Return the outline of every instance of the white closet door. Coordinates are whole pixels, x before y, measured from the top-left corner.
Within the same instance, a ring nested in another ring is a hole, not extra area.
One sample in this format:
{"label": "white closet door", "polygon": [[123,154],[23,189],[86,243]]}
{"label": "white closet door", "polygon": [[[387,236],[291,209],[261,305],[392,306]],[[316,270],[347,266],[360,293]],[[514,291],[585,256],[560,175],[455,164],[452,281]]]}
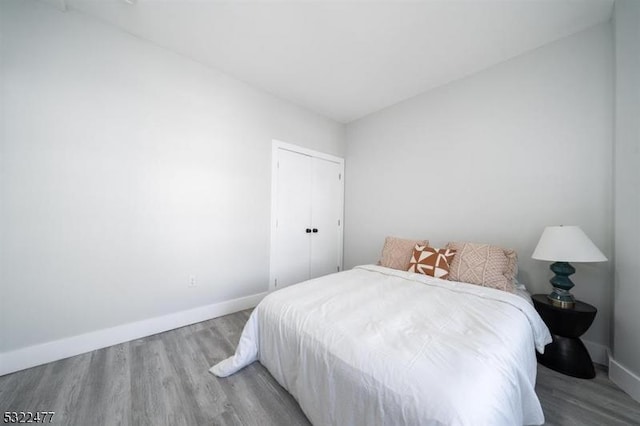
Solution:
{"label": "white closet door", "polygon": [[311,163],[311,190],[312,194],[311,203],[311,221],[312,225],[310,263],[310,278],[314,278],[337,271],[340,264],[341,227],[342,186],[341,177],[342,167],[338,163],[318,158],[312,158]]}
{"label": "white closet door", "polygon": [[310,272],[309,254],[312,234],[305,232],[311,225],[311,165],[312,157],[282,149],[278,149],[278,156],[277,221],[277,245],[276,249],[277,287],[281,288],[307,280]]}

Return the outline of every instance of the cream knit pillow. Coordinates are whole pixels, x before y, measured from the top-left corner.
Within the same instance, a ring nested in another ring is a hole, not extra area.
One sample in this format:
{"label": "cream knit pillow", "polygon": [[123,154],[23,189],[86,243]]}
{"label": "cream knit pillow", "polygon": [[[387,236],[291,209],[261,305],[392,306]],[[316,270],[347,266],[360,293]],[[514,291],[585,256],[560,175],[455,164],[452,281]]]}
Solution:
{"label": "cream knit pillow", "polygon": [[451,264],[449,280],[457,281],[489,287],[511,292],[515,291],[514,279],[517,272],[517,253],[513,250],[503,248],[487,244],[464,242],[449,242],[446,247],[457,251]]}

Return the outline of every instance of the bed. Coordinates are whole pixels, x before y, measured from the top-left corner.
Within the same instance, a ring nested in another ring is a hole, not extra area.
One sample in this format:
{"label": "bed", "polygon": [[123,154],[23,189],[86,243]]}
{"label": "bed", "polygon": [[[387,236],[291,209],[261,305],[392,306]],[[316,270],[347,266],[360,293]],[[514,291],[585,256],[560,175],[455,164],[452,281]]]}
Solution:
{"label": "bed", "polygon": [[534,389],[536,377],[536,350],[542,352],[551,339],[549,331],[526,297],[504,291],[372,265],[366,265],[302,283],[271,293],[253,311],[243,331],[235,354],[212,367],[210,371],[220,377],[225,377],[256,361],[264,365],[278,382],[294,396],[313,425],[406,425],[450,424],[503,425],[543,424],[544,416]]}

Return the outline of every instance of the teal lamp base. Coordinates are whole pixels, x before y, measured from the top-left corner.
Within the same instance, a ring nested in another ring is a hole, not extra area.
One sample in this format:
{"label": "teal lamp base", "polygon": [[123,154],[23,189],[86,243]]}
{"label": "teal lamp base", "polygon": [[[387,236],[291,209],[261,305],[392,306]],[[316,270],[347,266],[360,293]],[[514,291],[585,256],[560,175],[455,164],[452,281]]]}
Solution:
{"label": "teal lamp base", "polygon": [[574,285],[569,276],[575,273],[575,268],[567,262],[554,262],[549,268],[556,274],[550,281],[553,287],[553,290],[547,297],[554,306],[565,309],[571,309],[575,307],[575,298],[570,292],[570,290]]}
{"label": "teal lamp base", "polygon": [[575,307],[575,299],[573,295],[568,291],[556,288],[553,289],[553,290],[547,297],[554,306],[565,309],[571,309]]}

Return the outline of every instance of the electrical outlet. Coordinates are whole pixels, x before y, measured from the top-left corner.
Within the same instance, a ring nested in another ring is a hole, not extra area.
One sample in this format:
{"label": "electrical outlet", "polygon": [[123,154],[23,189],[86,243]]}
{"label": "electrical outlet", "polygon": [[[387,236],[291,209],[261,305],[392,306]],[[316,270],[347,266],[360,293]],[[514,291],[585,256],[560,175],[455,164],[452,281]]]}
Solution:
{"label": "electrical outlet", "polygon": [[196,277],[192,275],[189,278],[188,288],[189,287],[196,287],[197,283],[196,282]]}

